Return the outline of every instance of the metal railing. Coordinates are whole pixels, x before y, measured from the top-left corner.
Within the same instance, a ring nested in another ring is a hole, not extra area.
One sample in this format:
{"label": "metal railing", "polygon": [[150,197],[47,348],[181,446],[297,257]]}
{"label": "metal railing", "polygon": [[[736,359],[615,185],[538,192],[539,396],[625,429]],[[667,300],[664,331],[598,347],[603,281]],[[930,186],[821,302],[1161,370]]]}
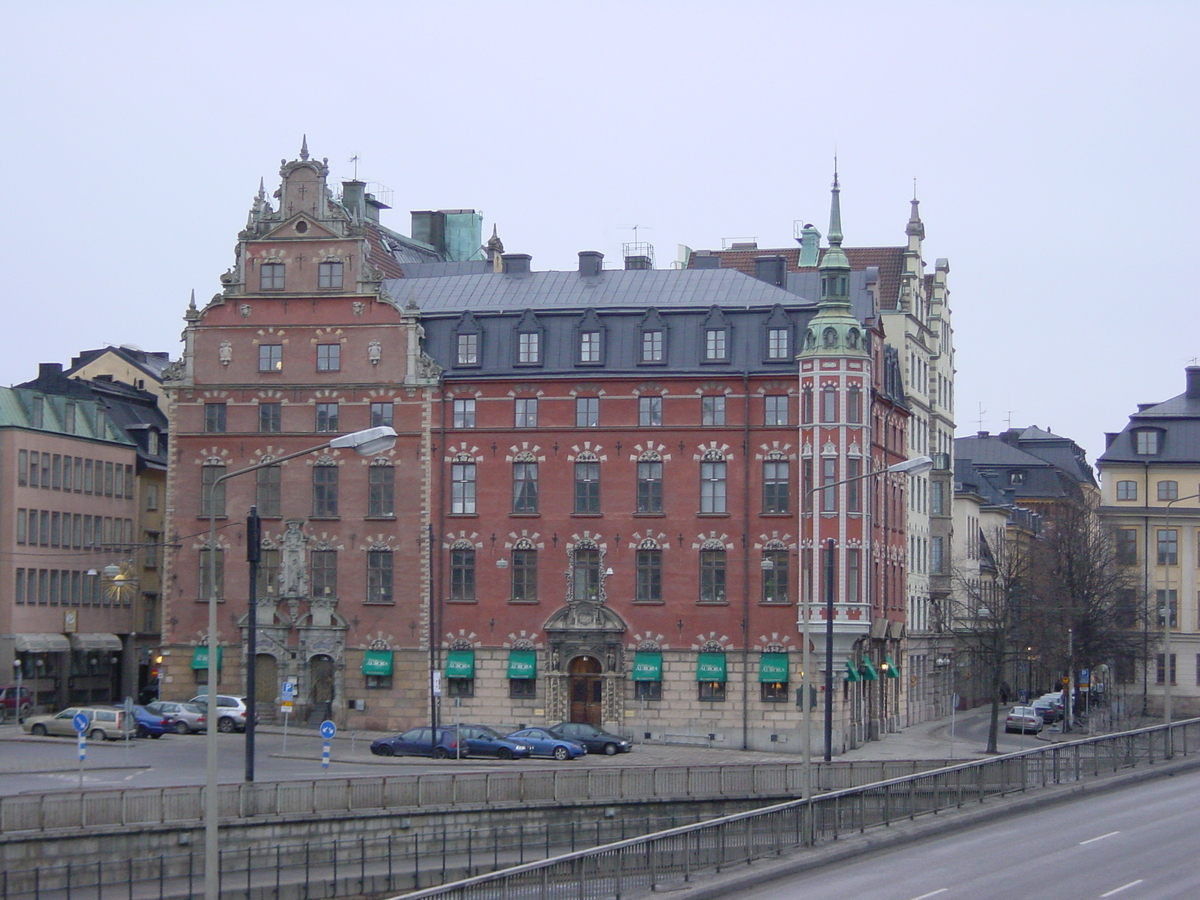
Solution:
{"label": "metal railing", "polygon": [[1200,718],[1176,723],[1062,743],[818,795],[806,800],[792,801],[527,864],[404,895],[405,900],[436,897],[471,900],[603,900],[689,881],[692,876],[831,841],[850,833],[1014,793],[1114,774],[1118,771],[1200,752]]}

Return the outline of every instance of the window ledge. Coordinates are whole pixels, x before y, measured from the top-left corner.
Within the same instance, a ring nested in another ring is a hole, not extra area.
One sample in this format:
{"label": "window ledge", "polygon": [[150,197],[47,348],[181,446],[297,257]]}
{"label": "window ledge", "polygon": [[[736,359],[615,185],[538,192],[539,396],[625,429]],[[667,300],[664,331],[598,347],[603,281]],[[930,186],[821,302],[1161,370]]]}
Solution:
{"label": "window ledge", "polygon": [[640,600],[636,599],[632,601],[634,605],[645,606],[660,606],[665,605],[665,600]]}
{"label": "window ledge", "polygon": [[476,513],[447,513],[447,517],[452,518],[478,518],[480,514]]}
{"label": "window ledge", "polygon": [[665,518],[665,512],[636,512],[632,514],[634,517],[645,518]]}
{"label": "window ledge", "polygon": [[508,517],[515,518],[539,518],[541,514],[538,512],[511,512]]}
{"label": "window ledge", "polygon": [[443,602],[450,604],[456,604],[477,605],[479,600],[475,598],[469,599],[448,599]]}
{"label": "window ledge", "polygon": [[600,512],[592,512],[588,513],[580,512],[574,512],[570,514],[570,518],[602,518],[604,514]]}
{"label": "window ledge", "polygon": [[762,512],[759,517],[766,518],[791,518],[796,514],[789,512]]}
{"label": "window ledge", "polygon": [[385,515],[381,515],[373,516],[369,515],[364,517],[365,520],[384,521],[395,521],[398,517],[393,514],[389,514]]}
{"label": "window ledge", "polygon": [[532,600],[518,599],[514,599],[510,598],[507,602],[511,605],[538,605],[541,601],[536,599]]}
{"label": "window ledge", "polygon": [[699,512],[696,517],[703,518],[728,518],[732,515],[728,512]]}

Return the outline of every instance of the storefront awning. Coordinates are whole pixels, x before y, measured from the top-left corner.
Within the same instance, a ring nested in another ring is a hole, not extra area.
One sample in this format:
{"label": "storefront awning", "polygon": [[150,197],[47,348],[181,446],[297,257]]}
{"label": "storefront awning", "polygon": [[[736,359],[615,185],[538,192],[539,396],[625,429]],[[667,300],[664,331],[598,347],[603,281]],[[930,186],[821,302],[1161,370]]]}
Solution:
{"label": "storefront awning", "polygon": [[857,682],[862,680],[862,679],[855,664],[852,659],[848,658],[845,661],[846,673],[844,677],[844,681],[851,682]]}
{"label": "storefront awning", "polygon": [[68,636],[71,649],[85,651],[123,651],[123,645],[121,640],[117,635],[108,633],[75,633]]}
{"label": "storefront awning", "polygon": [[536,651],[530,650],[510,650],[509,655],[507,675],[508,679],[536,679]]}
{"label": "storefront awning", "polygon": [[895,679],[900,677],[899,668],[890,655],[885,655],[885,671],[886,677]]}
{"label": "storefront awning", "polygon": [[633,681],[643,681],[662,682],[662,652],[655,651],[640,651],[635,653],[632,675]]}
{"label": "storefront awning", "polygon": [[698,655],[696,678],[698,682],[723,682],[727,681],[726,660],[726,654],[722,652],[703,652]]}
{"label": "storefront awning", "polygon": [[473,648],[465,650],[448,650],[445,667],[445,677],[457,679],[469,679],[474,678],[475,664],[475,656]]}
{"label": "storefront awning", "polygon": [[760,655],[759,676],[759,681],[763,683],[787,683],[789,679],[789,667],[788,654],[784,652],[764,652]]}
{"label": "storefront awning", "polygon": [[[207,670],[209,667],[208,645],[200,645],[195,648],[191,666],[192,670]],[[223,647],[217,647],[217,666],[218,670],[222,667],[223,657]]]}
{"label": "storefront awning", "polygon": [[869,656],[863,656],[861,673],[864,680],[871,681],[878,680],[878,673],[872,661]]}
{"label": "storefront awning", "polygon": [[61,634],[41,633],[15,634],[15,650],[19,651],[36,653],[45,652],[64,652],[70,650],[70,644],[65,636]]}
{"label": "storefront awning", "polygon": [[391,676],[393,671],[393,651],[387,650],[366,650],[362,666],[362,673],[367,676]]}

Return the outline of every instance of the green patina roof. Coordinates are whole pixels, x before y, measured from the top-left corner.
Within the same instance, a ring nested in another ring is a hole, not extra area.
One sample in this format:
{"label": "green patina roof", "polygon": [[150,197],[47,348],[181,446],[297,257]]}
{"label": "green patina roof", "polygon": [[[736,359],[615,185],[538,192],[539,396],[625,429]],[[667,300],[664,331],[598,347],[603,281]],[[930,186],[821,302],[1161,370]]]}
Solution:
{"label": "green patina roof", "polygon": [[[94,401],[66,397],[25,388],[0,387],[0,427],[15,428],[65,435],[77,438],[105,441],[133,446],[134,442],[127,433],[113,422],[101,405]],[[41,426],[34,426],[32,417],[34,397],[41,397],[43,405],[43,418]],[[74,404],[76,410],[73,430],[68,429],[66,407],[68,403]]]}

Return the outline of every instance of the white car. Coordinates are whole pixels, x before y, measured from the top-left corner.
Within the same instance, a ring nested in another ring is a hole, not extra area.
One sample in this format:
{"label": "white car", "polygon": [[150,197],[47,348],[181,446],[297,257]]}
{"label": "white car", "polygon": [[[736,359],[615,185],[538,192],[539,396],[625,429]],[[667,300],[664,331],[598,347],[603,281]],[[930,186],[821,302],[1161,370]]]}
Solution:
{"label": "white car", "polygon": [[1042,729],[1043,721],[1037,709],[1031,706],[1016,706],[1011,709],[1005,720],[1005,730],[1007,734],[1017,731],[1023,734],[1028,732],[1037,733]]}
{"label": "white car", "polygon": [[127,716],[122,709],[90,707],[72,707],[50,715],[38,715],[27,718],[22,724],[24,731],[35,736],[45,736],[49,735],[73,737],[77,734],[74,724],[75,715],[82,713],[88,718],[88,726],[85,732],[87,739],[96,741],[136,736],[136,724],[132,716]]}

